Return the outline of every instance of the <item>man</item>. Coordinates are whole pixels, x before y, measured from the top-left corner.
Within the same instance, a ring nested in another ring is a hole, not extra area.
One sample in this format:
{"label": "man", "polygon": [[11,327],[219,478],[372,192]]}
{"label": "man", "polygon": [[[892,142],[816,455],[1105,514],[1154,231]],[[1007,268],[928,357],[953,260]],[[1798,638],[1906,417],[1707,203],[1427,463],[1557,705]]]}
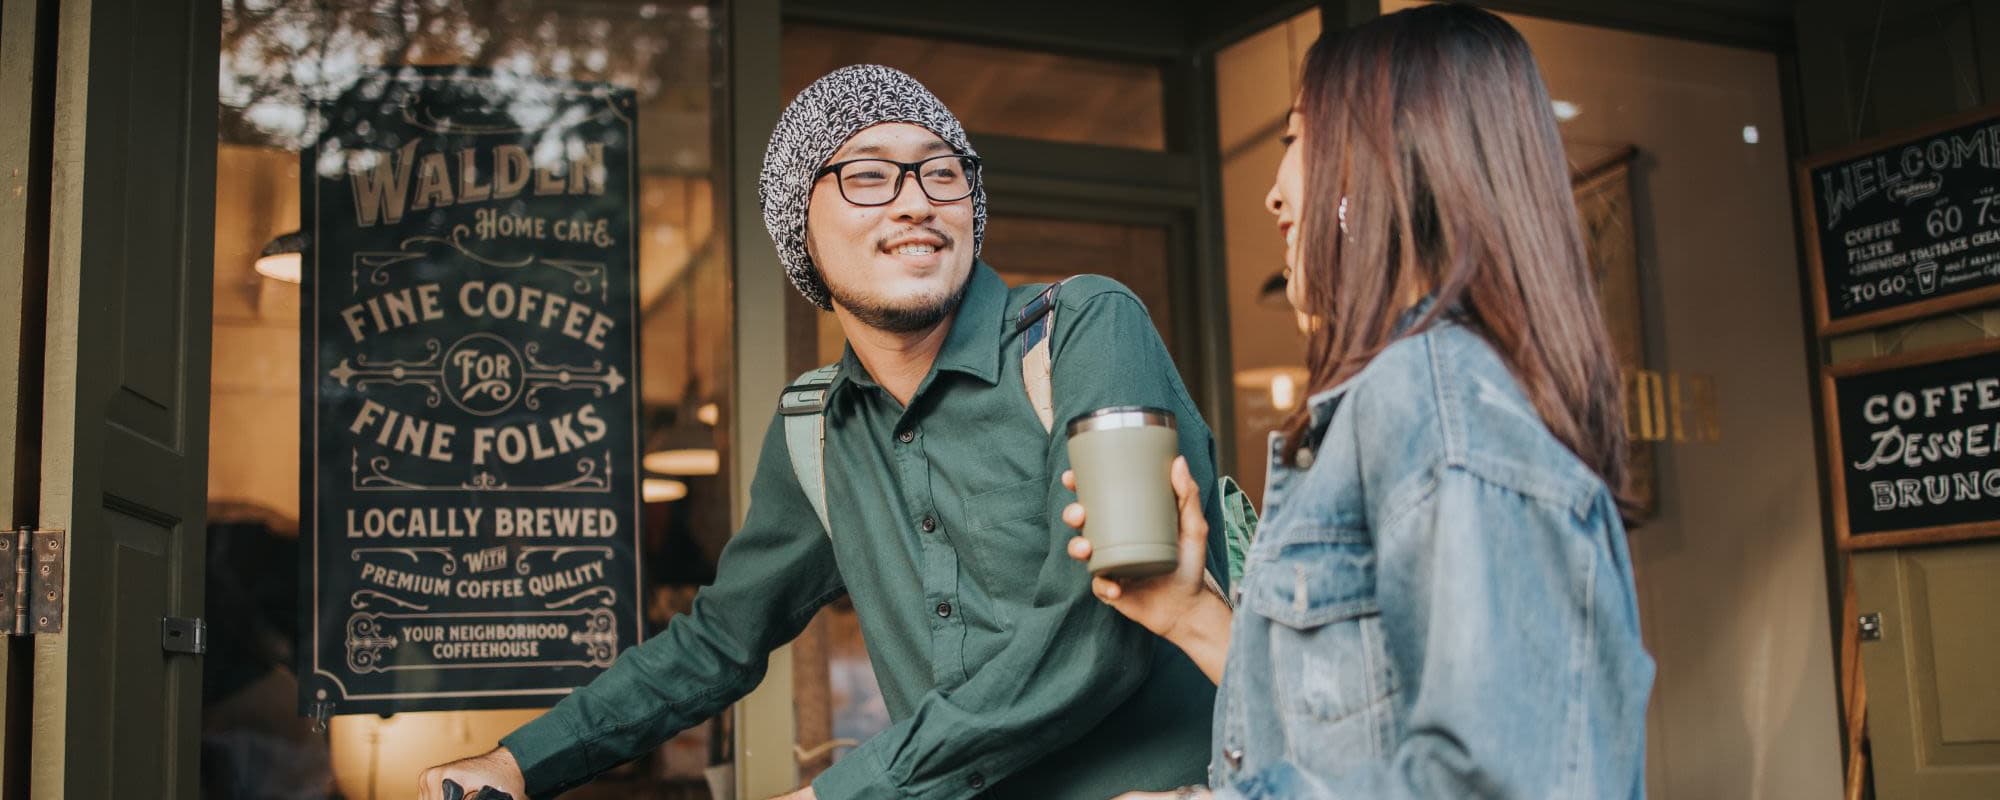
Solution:
{"label": "man", "polygon": [[[1128,290],[1102,277],[1071,280],[1054,293],[1052,432],[1024,388],[1021,311],[1044,293],[1010,288],[977,257],[986,217],[977,157],[958,121],[926,88],[900,71],[873,65],[839,69],[806,88],[784,112],[769,144],[759,187],[765,222],[793,283],[811,302],[835,314],[850,344],[822,394],[823,439],[787,439],[784,417],[773,420],[760,456],[747,520],[722,553],[717,578],[664,633],[625,653],[611,670],[480,756],[425,771],[423,796],[437,798],[444,778],[541,798],[568,789],[724,709],[759,683],[770,651],[794,638],[823,605],[845,593],[852,597],[893,723],[789,798],[1105,798],[1131,788],[1167,789],[1204,780],[1214,689],[1185,657],[1091,597],[1083,568],[1063,552],[1071,532],[1058,516],[1071,497],[1058,480],[1068,465],[1064,421],[1106,405],[1147,405],[1171,410],[1212,523],[1220,517],[1214,493],[1213,445],[1143,307]],[[796,471],[795,460],[816,456],[821,469]],[[806,487],[823,490],[824,523]]]}

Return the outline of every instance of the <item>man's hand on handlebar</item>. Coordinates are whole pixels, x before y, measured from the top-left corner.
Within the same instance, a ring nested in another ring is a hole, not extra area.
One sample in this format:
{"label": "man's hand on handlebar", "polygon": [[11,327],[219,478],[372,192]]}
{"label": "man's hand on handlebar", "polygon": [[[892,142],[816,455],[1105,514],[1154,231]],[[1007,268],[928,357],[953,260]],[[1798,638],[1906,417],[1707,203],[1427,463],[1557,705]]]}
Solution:
{"label": "man's hand on handlebar", "polygon": [[[495,749],[484,754],[436,766],[426,769],[419,777],[419,800],[488,800],[494,797],[490,792],[483,796],[478,793],[488,788],[505,793],[514,800],[527,800],[522,773],[512,754],[503,747]],[[457,796],[450,794],[444,784],[450,780],[460,791]]]}

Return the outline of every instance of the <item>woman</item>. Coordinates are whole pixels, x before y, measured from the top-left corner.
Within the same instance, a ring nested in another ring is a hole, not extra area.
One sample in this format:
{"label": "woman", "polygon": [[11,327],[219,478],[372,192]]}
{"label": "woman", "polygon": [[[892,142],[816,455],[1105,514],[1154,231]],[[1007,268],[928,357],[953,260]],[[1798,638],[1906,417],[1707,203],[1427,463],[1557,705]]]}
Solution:
{"label": "woman", "polygon": [[[1288,121],[1287,150],[1267,202],[1286,241],[1290,299],[1306,321],[1311,398],[1273,438],[1263,522],[1231,605],[1202,587],[1205,524],[1184,462],[1172,470],[1182,504],[1181,569],[1168,576],[1127,584],[1094,579],[1098,597],[1183,649],[1219,684],[1210,782],[1217,797],[1369,797],[1642,798],[1644,719],[1653,666],[1641,643],[1629,556],[1615,492],[1626,476],[1620,381],[1599,314],[1549,98],[1524,40],[1497,16],[1463,5],[1436,5],[1403,11],[1319,40],[1308,55],[1300,101]],[[1064,518],[1080,528],[1085,509],[1071,505]],[[1088,542],[1075,539],[1070,554],[1088,559]]]}

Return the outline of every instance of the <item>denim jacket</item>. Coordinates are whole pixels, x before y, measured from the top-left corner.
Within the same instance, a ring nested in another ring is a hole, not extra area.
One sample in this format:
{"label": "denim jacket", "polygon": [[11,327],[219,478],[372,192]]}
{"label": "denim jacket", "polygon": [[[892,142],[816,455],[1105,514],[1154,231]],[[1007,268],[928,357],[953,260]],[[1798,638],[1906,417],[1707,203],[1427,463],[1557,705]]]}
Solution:
{"label": "denim jacket", "polygon": [[1214,723],[1211,783],[1220,798],[1643,798],[1645,708],[1655,667],[1641,642],[1631,562],[1617,507],[1605,484],[1550,433],[1500,357],[1475,331],[1444,319],[1393,344],[1350,380],[1310,399],[1313,444],[1287,464],[1274,434],[1262,526],[1247,556]]}

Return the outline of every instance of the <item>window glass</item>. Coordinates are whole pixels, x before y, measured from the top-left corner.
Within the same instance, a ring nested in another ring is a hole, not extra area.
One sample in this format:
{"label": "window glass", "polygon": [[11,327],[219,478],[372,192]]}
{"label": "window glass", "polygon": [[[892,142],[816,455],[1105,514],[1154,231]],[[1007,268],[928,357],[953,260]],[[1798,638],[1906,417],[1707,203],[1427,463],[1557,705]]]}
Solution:
{"label": "window glass", "polygon": [[817,25],[787,24],[783,36],[783,96],[787,101],[812,81],[836,68],[856,64],[880,64],[906,71],[929,87],[975,136],[982,133],[1061,142],[1154,150],[1166,150],[1161,70],[1147,63],[1082,57]]}
{"label": "window glass", "polygon": [[[539,709],[339,715],[322,731],[298,713],[295,651],[300,637],[301,295],[297,249],[285,239],[301,229],[301,155],[320,135],[317,110],[384,67],[465,68],[521,77],[523,87],[548,79],[610,85],[632,92],[636,135],[629,144],[636,180],[629,197],[637,264],[638,392],[640,453],[679,450],[675,460],[645,459],[646,497],[639,514],[640,614],[645,635],[657,635],[713,576],[715,560],[730,531],[728,410],[731,406],[729,258],[716,207],[715,117],[723,79],[711,65],[723,9],[711,2],[562,3],[551,0],[435,0],[390,4],[352,0],[236,0],[222,4],[215,232],[214,326],[206,611],[212,646],[204,661],[202,780],[204,797],[408,797],[423,766],[484,751]],[[729,759],[726,718],[697,726],[567,797],[710,797],[710,768]]]}
{"label": "window glass", "polygon": [[1319,14],[1316,8],[1266,29],[1222,50],[1216,58],[1217,101],[1230,329],[1229,342],[1234,370],[1236,478],[1250,496],[1261,502],[1265,478],[1267,433],[1277,428],[1304,398],[1304,342],[1283,292],[1283,243],[1262,200],[1271,186],[1284,149],[1280,142],[1306,51],[1319,36]]}

